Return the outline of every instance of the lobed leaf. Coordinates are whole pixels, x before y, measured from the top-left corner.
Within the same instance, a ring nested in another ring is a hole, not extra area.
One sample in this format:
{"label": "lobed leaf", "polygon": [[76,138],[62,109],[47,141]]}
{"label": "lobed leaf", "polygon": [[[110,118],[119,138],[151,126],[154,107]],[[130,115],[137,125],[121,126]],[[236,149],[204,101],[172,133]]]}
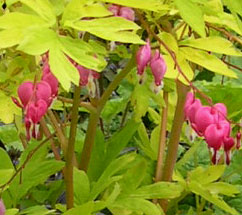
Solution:
{"label": "lobed leaf", "polygon": [[185,58],[190,61],[199,65],[200,65],[205,68],[221,75],[227,76],[233,78],[237,78],[237,76],[235,72],[228,68],[226,64],[225,64],[215,56],[213,55],[211,55],[206,52],[187,47],[180,48],[180,49]]}
{"label": "lobed leaf", "polygon": [[195,39],[191,39],[185,40],[180,42],[179,45],[183,45],[187,46],[204,50],[213,52],[227,55],[242,56],[242,55],[241,51],[237,50],[230,41],[224,38],[216,36],[210,36],[210,37]]}
{"label": "lobed leaf", "polygon": [[194,29],[200,36],[204,37],[206,36],[205,29],[205,24],[202,11],[198,5],[191,0],[175,0],[175,3],[177,7],[179,10],[180,14],[184,21]]}

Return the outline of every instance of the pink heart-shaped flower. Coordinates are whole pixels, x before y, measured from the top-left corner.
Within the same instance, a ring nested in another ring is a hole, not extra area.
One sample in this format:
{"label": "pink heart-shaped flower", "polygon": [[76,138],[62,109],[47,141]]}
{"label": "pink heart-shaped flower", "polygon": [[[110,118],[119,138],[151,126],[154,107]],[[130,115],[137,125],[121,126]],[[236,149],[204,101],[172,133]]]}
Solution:
{"label": "pink heart-shaped flower", "polygon": [[26,107],[33,95],[34,87],[33,83],[31,82],[25,82],[21,84],[18,89],[18,95],[20,99],[22,104],[23,104],[24,108]]}

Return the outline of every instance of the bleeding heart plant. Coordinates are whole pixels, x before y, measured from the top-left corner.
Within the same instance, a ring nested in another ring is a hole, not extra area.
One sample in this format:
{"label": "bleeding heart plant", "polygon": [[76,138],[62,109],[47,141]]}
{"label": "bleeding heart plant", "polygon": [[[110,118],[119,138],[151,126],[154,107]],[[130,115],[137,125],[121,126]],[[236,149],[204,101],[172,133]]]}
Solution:
{"label": "bleeding heart plant", "polygon": [[145,73],[144,73],[147,66],[150,66],[154,81],[151,87],[154,92],[157,93],[162,89],[163,85],[163,79],[167,69],[167,66],[165,61],[159,50],[156,50],[153,56],[152,56],[150,44],[149,39],[146,44],[147,45],[141,46],[136,55],[137,71],[137,73],[139,77],[139,83],[143,84],[145,77]]}
{"label": "bleeding heart plant", "polygon": [[218,152],[223,146],[225,153],[225,160],[226,164],[229,164],[231,159],[231,149],[235,146],[234,138],[230,137],[231,131],[231,127],[230,123],[226,120],[227,114],[227,109],[225,105],[221,103],[218,103],[211,107],[209,106],[202,106],[201,101],[195,98],[194,93],[188,93],[184,109],[185,117],[189,122],[192,127],[199,136],[204,136],[209,148],[213,150],[212,163],[217,164],[220,157]]}

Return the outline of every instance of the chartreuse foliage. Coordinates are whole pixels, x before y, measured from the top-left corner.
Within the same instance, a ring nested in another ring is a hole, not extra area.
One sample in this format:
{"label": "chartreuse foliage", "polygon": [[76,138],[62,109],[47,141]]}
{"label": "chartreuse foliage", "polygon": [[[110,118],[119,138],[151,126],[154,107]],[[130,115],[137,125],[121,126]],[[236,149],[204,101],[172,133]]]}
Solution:
{"label": "chartreuse foliage", "polygon": [[[153,50],[158,49],[162,54],[167,66],[163,90],[169,93],[167,129],[167,140],[170,140],[171,130],[176,106],[177,94],[175,86],[178,80],[187,86],[194,85],[211,97],[214,103],[223,102],[228,108],[228,118],[238,122],[241,118],[241,74],[227,63],[242,67],[241,60],[242,54],[240,48],[242,32],[242,5],[240,0],[69,0],[6,0],[7,9],[0,11],[0,121],[6,124],[14,122],[17,128],[13,124],[0,126],[0,139],[7,150],[0,148],[0,178],[1,196],[7,209],[6,215],[40,215],[61,213],[67,215],[93,215],[99,212],[126,215],[199,214],[230,214],[234,215],[242,213],[241,203],[242,199],[241,168],[241,150],[235,153],[231,166],[227,167],[221,165],[213,166],[209,165],[209,154],[204,141],[197,138],[192,143],[184,125],[182,133],[172,182],[161,181],[153,184],[160,140],[162,110],[165,106],[162,91],[156,94],[152,91],[153,77],[151,70],[147,66],[145,82],[141,85],[137,76],[136,66],[133,62],[127,75],[110,94],[103,108],[99,113],[100,97],[116,79],[122,69],[130,59],[134,59],[135,50],[149,38]],[[55,132],[50,140],[40,146],[40,141],[31,141],[27,144],[19,139],[24,133],[21,109],[13,103],[11,97],[16,96],[18,86],[25,81],[33,81],[41,78],[41,56],[47,53],[51,71],[60,83],[59,94],[68,101],[56,101],[51,108],[56,110],[59,131],[49,126],[53,123],[47,115],[45,119],[51,132]],[[79,108],[80,120],[77,131],[75,146],[76,163],[73,169],[74,197],[74,208],[66,210],[65,168],[66,154],[60,149],[58,132],[62,132],[68,139],[73,87],[79,85],[80,74],[69,58],[84,67],[102,73],[100,81],[97,85],[97,97],[86,99],[86,90],[81,92],[89,109]],[[114,15],[108,8],[112,3],[124,7],[131,7],[136,15],[135,22]],[[95,139],[87,171],[78,169],[83,147],[93,136]],[[87,135],[88,114],[98,114],[97,120],[98,128]],[[152,202],[153,198],[168,200],[168,209],[164,212],[160,205]],[[57,147],[61,160],[55,160],[49,145]],[[232,132],[233,136],[239,128],[235,127]],[[201,98],[203,103],[207,104],[205,100]],[[210,78],[203,74],[210,74]]]}
{"label": "chartreuse foliage", "polygon": [[223,174],[226,166],[211,166],[206,169],[199,167],[188,173],[186,181],[177,170],[173,176],[174,180],[179,182],[184,188],[188,194],[191,192],[203,198],[207,201],[215,205],[219,208],[231,214],[239,214],[236,210],[228,205],[221,197],[221,195],[230,196],[234,196],[240,192],[236,187],[230,184],[223,182],[216,182]]}
{"label": "chartreuse foliage", "polygon": [[[162,182],[151,185],[141,186],[146,170],[147,165],[145,159],[132,153],[113,160],[107,167],[97,181],[90,182],[85,172],[75,169],[74,173],[75,201],[75,205],[81,205],[63,214],[76,214],[79,212],[90,214],[105,208],[108,208],[116,213],[120,213],[123,211],[139,211],[148,214],[162,214],[162,210],[145,199],[160,198],[171,199],[179,196],[183,189],[180,185],[174,183]],[[108,189],[103,195],[100,201],[94,201],[98,195],[100,195],[107,187]],[[124,175],[120,174],[128,169],[128,170]]]}

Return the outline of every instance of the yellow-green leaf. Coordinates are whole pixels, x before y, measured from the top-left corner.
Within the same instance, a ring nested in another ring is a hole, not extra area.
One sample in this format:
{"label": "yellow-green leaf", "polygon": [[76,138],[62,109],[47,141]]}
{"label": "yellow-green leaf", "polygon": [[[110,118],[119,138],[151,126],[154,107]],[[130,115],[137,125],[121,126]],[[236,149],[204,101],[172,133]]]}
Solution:
{"label": "yellow-green leaf", "polygon": [[64,54],[61,49],[61,45],[57,42],[51,45],[49,52],[49,60],[50,68],[52,72],[57,78],[65,90],[68,91],[71,85],[71,81],[72,82],[77,85],[79,85],[79,74],[77,70],[71,63]]}
{"label": "yellow-green leaf", "polygon": [[201,168],[203,167],[198,167],[190,172],[189,173],[189,180],[194,181],[196,181],[202,184],[208,184],[217,180],[221,177],[224,172],[225,168],[225,165],[217,165],[213,166],[209,166],[207,169]]}
{"label": "yellow-green leaf", "polygon": [[87,1],[86,0],[84,1],[77,0],[73,0],[71,1],[70,1],[65,10],[63,14],[62,21],[63,22],[67,21],[68,20],[76,21],[82,19],[80,18],[89,17],[103,17],[112,15],[112,13],[103,5],[99,3],[87,4],[86,5]]}
{"label": "yellow-green leaf", "polygon": [[173,36],[172,34],[165,32],[163,32],[158,35],[167,45],[168,45],[170,49],[176,53],[178,52],[178,45],[176,40]]}
{"label": "yellow-green leaf", "polygon": [[109,17],[107,18],[102,18],[89,20],[85,20],[74,22],[67,21],[65,24],[66,25],[78,29],[76,30],[92,32],[93,31],[97,32],[100,31],[114,32],[126,30],[137,30],[141,28],[136,24],[121,17]]}
{"label": "yellow-green leaf", "polygon": [[218,14],[211,16],[213,15],[209,16],[205,15],[204,18],[205,21],[210,23],[222,25],[229,28],[233,30],[239,34],[242,35],[242,32],[239,27],[234,16],[230,14],[226,13],[220,13],[222,14]]}
{"label": "yellow-green leaf", "polygon": [[82,31],[86,31],[97,36],[107,40],[116,41],[125,43],[144,44],[146,43],[142,40],[141,40],[139,36],[134,32],[132,30],[136,31],[140,28],[138,25],[133,22],[132,22],[120,17],[106,17],[108,18],[104,18],[89,20],[84,20],[75,22],[67,21],[65,22],[65,26],[71,27],[77,30]]}
{"label": "yellow-green leaf", "polygon": [[30,0],[32,1],[26,0],[21,0],[19,1],[26,5],[34,11],[42,18],[46,21],[48,22],[48,24],[52,26],[53,25],[57,22],[56,21],[55,11],[52,4],[48,1],[50,0]]}
{"label": "yellow-green leaf", "polygon": [[0,121],[4,122],[5,124],[12,123],[14,119],[14,114],[19,115],[21,115],[21,109],[14,104],[10,96],[7,96],[1,92],[0,93],[0,102],[1,100],[0,107]]}
{"label": "yellow-green leaf", "polygon": [[73,39],[69,37],[59,37],[60,41],[62,45],[62,51],[74,60],[81,65],[94,70],[97,71],[101,72],[105,67],[106,66],[106,62],[103,56],[100,56],[96,54],[95,53],[92,46],[85,42],[79,39]]}
{"label": "yellow-green leaf", "polygon": [[206,200],[208,201],[232,215],[236,215],[239,213],[233,208],[232,208],[224,201],[216,195],[212,194],[200,184],[196,182],[193,181],[188,184],[189,189],[194,193],[201,196]]}
{"label": "yellow-green leaf", "polygon": [[11,47],[20,43],[20,42],[23,38],[23,34],[21,29],[14,28],[16,29],[8,29],[0,31],[0,49]]}
{"label": "yellow-green leaf", "polygon": [[188,47],[179,48],[186,59],[203,67],[218,74],[227,76],[233,78],[237,78],[237,77],[236,73],[229,69],[226,64],[225,64],[219,59],[215,56],[204,51],[199,50]]}
{"label": "yellow-green leaf", "polygon": [[180,42],[179,45],[183,45],[200,49],[223,54],[227,55],[242,56],[242,52],[241,52],[235,48],[231,42],[224,38],[216,36],[212,36],[210,37],[195,39],[191,39],[185,40]]}
{"label": "yellow-green leaf", "polygon": [[[166,78],[174,79],[178,79],[177,78],[183,83],[186,85],[189,85],[189,83],[178,70],[176,67],[174,62],[170,55],[165,55],[163,56],[166,62],[167,66],[167,71],[165,75]],[[194,75],[194,73],[192,69],[189,64],[183,56],[183,55],[180,54],[180,52],[178,52],[177,57],[177,61],[182,71],[185,75],[188,80],[190,81],[193,79]]]}
{"label": "yellow-green leaf", "polygon": [[236,194],[240,193],[236,186],[234,185],[223,182],[214,182],[216,183],[212,183],[205,185],[206,189],[208,189],[211,193],[216,194],[221,194],[233,197]]}
{"label": "yellow-green leaf", "polygon": [[203,13],[199,6],[191,0],[175,0],[175,3],[177,7],[179,10],[180,14],[184,21],[192,27],[200,36],[205,37],[205,23],[203,17]]}
{"label": "yellow-green leaf", "polygon": [[1,186],[8,182],[8,181],[12,176],[14,172],[14,170],[12,169],[1,169],[0,172],[0,186]]}
{"label": "yellow-green leaf", "polygon": [[142,9],[154,11],[167,10],[169,9],[168,5],[163,4],[161,1],[157,0],[152,0],[146,1],[142,0],[101,0],[101,1],[110,3],[117,4],[130,7]]}
{"label": "yellow-green leaf", "polygon": [[17,50],[20,50],[28,54],[33,55],[40,55],[48,51],[50,47],[53,42],[58,39],[56,34],[54,31],[47,28],[32,28],[30,29],[25,31],[24,34],[24,38],[21,42],[19,46],[18,45]]}
{"label": "yellow-green leaf", "polygon": [[26,14],[18,12],[10,12],[12,13],[8,13],[2,16],[0,16],[0,29],[6,29],[21,28],[19,29],[27,28],[31,26],[38,26],[36,27],[44,26],[48,26],[48,23],[47,23],[42,19],[39,17],[34,15]]}
{"label": "yellow-green leaf", "polygon": [[100,31],[94,31],[91,33],[97,36],[107,40],[120,42],[125,43],[141,44],[142,45],[146,44],[147,43],[140,39],[140,38],[136,33],[127,31],[112,32]]}

